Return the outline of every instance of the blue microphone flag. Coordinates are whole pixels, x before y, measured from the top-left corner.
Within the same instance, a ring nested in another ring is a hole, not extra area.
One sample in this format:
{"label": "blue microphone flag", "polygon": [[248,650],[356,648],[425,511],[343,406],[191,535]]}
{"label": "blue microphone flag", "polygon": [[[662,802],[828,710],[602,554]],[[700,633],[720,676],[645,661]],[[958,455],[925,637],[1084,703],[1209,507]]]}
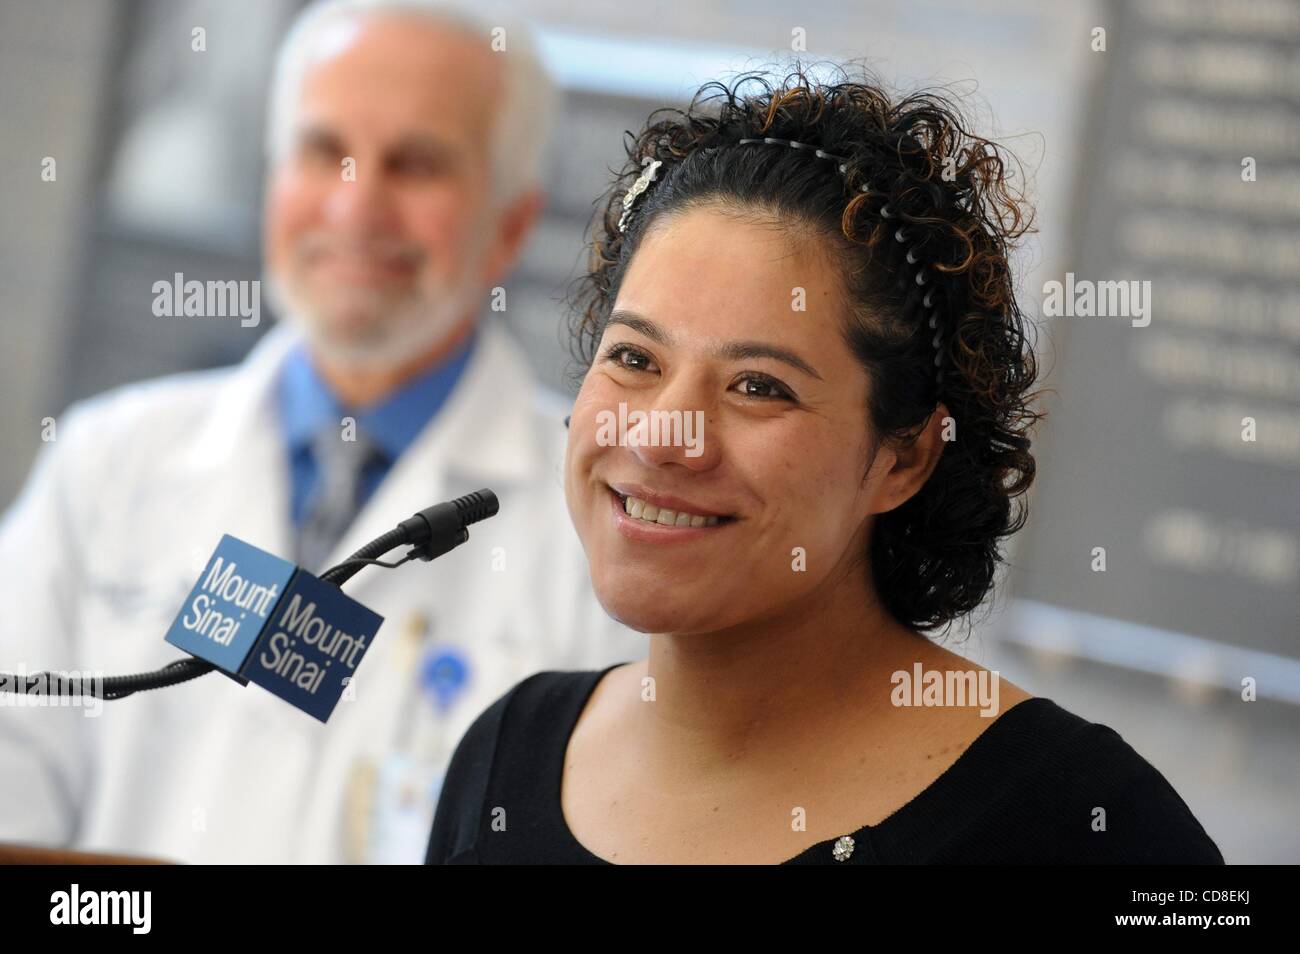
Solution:
{"label": "blue microphone flag", "polygon": [[210,662],[225,673],[255,683],[325,723],[384,620],[340,590],[291,563],[227,534],[223,536],[168,632],[165,640],[187,653]]}

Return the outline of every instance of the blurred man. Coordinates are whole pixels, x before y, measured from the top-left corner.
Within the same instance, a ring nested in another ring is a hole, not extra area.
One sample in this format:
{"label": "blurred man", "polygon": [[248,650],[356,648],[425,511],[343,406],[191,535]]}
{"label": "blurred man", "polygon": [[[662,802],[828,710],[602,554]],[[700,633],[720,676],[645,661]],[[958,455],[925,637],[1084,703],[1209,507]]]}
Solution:
{"label": "blurred man", "polygon": [[483,708],[527,673],[544,668],[588,668],[638,656],[635,634],[608,621],[592,594],[561,492],[564,402],[545,398],[505,330],[477,318],[515,261],[542,205],[538,179],[552,92],[522,33],[426,4],[344,2],[308,8],[279,54],[271,106],[265,243],[267,272],[286,319],[237,368],[172,377],[122,389],[70,410],[1,528],[0,671],[72,670],[122,674],[152,670],[178,657],[161,639],[219,537],[227,532],[319,572],[421,507],[485,486],[499,494],[500,514],[472,529],[470,542],[433,564],[361,572],[346,590],[387,620],[328,724],[321,724],[254,685],[244,688],[219,675],[89,708],[0,707],[0,840],[111,850],[196,862],[421,861],[442,770],[465,727]]}

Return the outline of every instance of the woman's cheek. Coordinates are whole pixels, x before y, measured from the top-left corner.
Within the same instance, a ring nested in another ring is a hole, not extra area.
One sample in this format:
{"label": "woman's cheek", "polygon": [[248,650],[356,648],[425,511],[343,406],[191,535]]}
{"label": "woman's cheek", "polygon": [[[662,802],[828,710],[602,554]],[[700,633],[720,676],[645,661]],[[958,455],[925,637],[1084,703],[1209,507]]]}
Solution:
{"label": "woman's cheek", "polygon": [[580,483],[578,475],[578,449],[573,419],[570,417],[564,461],[564,489],[566,504],[571,521],[580,535],[583,529],[580,519],[580,502],[577,492]]}
{"label": "woman's cheek", "polygon": [[594,425],[596,410],[591,401],[586,384],[574,401],[569,420],[565,462],[565,489],[570,515],[580,534],[585,528],[585,522],[590,518],[592,471],[601,449],[596,445]]}
{"label": "woman's cheek", "polygon": [[598,449],[595,440],[595,425],[598,408],[589,390],[585,386],[574,402],[569,428],[570,434],[570,444],[579,463],[589,470]]}

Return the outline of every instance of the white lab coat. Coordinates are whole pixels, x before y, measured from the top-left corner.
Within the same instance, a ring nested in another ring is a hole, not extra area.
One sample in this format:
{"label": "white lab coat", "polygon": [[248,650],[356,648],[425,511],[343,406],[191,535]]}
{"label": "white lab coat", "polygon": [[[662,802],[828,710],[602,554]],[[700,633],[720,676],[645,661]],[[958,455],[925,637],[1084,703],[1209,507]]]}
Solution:
{"label": "white lab coat", "polygon": [[[325,725],[253,684],[243,687],[217,673],[94,708],[0,705],[0,841],[64,845],[210,863],[422,861],[432,804],[421,804],[404,766],[413,747],[440,770],[470,721],[518,680],[541,669],[595,668],[644,656],[644,638],[607,618],[592,595],[584,556],[562,498],[565,401],[539,388],[522,354],[505,331],[485,322],[480,343],[451,396],[370,499],[336,550],[338,560],[421,508],[487,486],[500,497],[500,514],[470,528],[470,541],[431,563],[362,570],[344,589],[386,620],[355,676],[355,699],[341,701]],[[293,336],[275,328],[236,368],[185,374],[130,386],[69,410],[0,529],[0,671],[91,670],[115,676],[152,670],[184,655],[162,638],[223,532],[291,559],[288,469],[275,406],[275,376]],[[469,679],[459,698],[441,715],[415,690],[417,661],[430,645],[457,645],[468,663]]]}

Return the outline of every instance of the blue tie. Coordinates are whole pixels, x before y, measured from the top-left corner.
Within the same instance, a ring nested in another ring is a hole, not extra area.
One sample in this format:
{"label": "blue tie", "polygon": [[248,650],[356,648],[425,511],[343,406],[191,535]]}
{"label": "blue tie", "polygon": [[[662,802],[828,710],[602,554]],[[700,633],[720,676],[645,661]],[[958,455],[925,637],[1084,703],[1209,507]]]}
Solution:
{"label": "blue tie", "polygon": [[347,433],[339,426],[331,425],[321,430],[311,442],[311,451],[317,468],[317,480],[308,500],[298,532],[296,560],[298,564],[314,574],[327,569],[324,564],[356,516],[362,503],[363,476],[367,468],[383,463],[383,455],[375,443],[363,432],[354,427]]}

